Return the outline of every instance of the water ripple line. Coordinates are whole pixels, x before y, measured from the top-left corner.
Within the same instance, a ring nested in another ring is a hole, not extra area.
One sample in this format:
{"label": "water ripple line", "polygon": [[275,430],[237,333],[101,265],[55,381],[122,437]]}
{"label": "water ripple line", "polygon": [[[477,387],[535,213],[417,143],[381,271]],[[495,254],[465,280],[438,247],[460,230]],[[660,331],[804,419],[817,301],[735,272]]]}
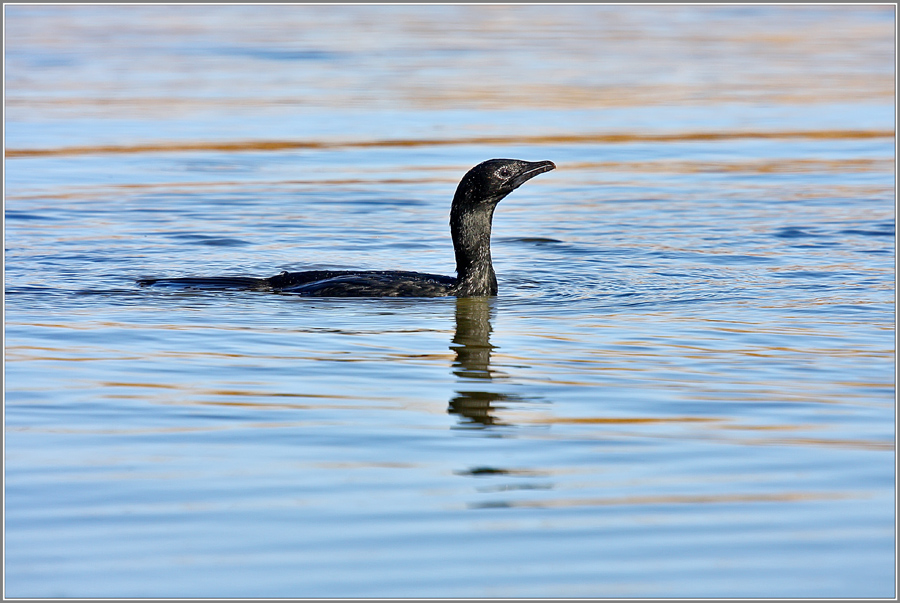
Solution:
{"label": "water ripple line", "polygon": [[896,134],[893,130],[798,130],[790,131],[683,132],[679,133],[601,133],[573,135],[497,136],[443,139],[401,139],[345,141],[283,140],[186,142],[166,142],[125,145],[85,145],[51,148],[5,149],[6,158],[70,155],[214,151],[229,152],[278,151],[301,149],[343,149],[347,148],[400,147],[513,144],[535,145],[546,144],[622,144],[652,142],[685,142],[748,139],[852,139],[891,138]]}

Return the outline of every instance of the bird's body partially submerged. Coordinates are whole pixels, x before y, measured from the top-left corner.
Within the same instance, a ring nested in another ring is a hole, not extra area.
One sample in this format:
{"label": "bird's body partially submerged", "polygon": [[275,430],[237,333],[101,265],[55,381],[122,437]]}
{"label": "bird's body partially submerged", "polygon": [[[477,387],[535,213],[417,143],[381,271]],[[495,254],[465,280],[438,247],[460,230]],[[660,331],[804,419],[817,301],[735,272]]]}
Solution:
{"label": "bird's body partially submerged", "polygon": [[490,243],[493,212],[498,202],[533,176],[556,168],[551,161],[530,162],[507,159],[492,159],[472,168],[462,179],[455,194],[450,214],[450,224],[457,265],[457,277],[399,271],[371,271],[323,270],[283,273],[269,278],[233,277],[141,279],[137,282],[143,286],[165,286],[196,289],[232,289],[273,291],[320,297],[433,297],[454,296],[461,297],[492,296],[498,293],[497,280],[491,261]]}

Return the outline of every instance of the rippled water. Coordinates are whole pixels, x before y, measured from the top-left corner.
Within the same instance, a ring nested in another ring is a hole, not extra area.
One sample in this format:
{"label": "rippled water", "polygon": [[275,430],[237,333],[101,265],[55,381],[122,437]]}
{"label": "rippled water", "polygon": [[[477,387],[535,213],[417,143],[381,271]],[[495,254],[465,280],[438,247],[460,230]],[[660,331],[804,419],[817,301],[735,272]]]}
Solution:
{"label": "rippled water", "polygon": [[[5,313],[5,589],[9,597],[622,596],[665,597],[892,597],[895,591],[894,194],[894,7],[294,6],[6,6]],[[533,179],[499,204],[492,248],[501,294],[493,299],[315,299],[266,293],[140,290],[133,280],[145,276],[255,275],[316,268],[397,269],[452,274],[454,264],[446,217],[457,181],[468,168],[491,156],[554,161],[559,169]]]}

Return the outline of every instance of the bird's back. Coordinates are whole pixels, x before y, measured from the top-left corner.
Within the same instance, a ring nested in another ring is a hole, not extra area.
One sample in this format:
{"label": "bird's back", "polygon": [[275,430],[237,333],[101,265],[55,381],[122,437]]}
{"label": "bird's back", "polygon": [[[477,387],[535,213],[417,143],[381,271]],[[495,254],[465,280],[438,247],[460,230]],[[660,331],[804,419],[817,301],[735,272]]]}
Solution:
{"label": "bird's back", "polygon": [[274,278],[294,282],[280,286],[272,284],[274,289],[284,292],[309,296],[336,297],[440,297],[453,295],[457,279],[448,276],[402,271],[314,271],[331,273],[317,278],[305,278],[308,273],[287,273]]}

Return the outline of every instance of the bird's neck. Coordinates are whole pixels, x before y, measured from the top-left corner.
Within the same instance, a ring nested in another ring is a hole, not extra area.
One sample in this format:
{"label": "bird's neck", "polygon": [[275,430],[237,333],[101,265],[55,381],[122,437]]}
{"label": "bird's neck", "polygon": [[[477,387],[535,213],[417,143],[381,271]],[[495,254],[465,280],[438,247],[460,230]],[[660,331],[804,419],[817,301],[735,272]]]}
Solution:
{"label": "bird's neck", "polygon": [[498,290],[496,277],[492,264],[490,248],[491,229],[494,206],[490,204],[474,211],[451,211],[451,233],[455,251],[457,274],[456,294],[460,296],[489,296],[496,295]]}

